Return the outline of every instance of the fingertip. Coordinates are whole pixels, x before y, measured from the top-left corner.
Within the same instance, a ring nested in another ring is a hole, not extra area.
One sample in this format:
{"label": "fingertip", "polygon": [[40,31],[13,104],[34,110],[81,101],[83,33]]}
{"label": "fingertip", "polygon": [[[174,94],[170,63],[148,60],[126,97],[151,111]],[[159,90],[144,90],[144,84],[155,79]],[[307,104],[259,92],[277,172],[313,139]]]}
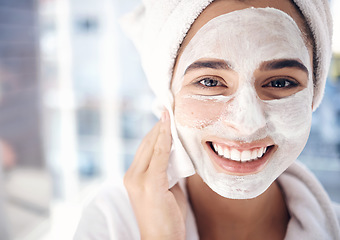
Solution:
{"label": "fingertip", "polygon": [[161,117],[161,122],[164,123],[166,119],[166,113],[167,112],[163,111]]}
{"label": "fingertip", "polygon": [[166,110],[165,109],[162,113],[161,118],[161,122],[160,133],[164,133],[168,135],[169,133],[169,136],[171,132],[171,128],[170,117],[169,112]]}
{"label": "fingertip", "polygon": [[169,118],[170,120],[169,113],[166,109],[162,112],[161,119],[161,120],[163,123],[169,120]]}

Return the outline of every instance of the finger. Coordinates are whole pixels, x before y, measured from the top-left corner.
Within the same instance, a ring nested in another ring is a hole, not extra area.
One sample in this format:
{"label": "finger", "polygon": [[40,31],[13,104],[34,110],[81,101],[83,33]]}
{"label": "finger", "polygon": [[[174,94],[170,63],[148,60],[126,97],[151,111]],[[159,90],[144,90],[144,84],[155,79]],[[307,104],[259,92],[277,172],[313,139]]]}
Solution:
{"label": "finger", "polygon": [[186,197],[183,192],[179,185],[179,183],[175,184],[170,190],[173,194],[181,211],[184,218],[186,217],[187,211],[187,201]]}
{"label": "finger", "polygon": [[166,110],[163,114],[163,119],[160,128],[158,137],[154,147],[154,149],[149,167],[150,170],[154,170],[158,172],[162,172],[167,170],[169,157],[171,148],[171,144],[172,140],[171,138],[170,121],[169,113]]}
{"label": "finger", "polygon": [[143,155],[145,155],[145,152],[153,152],[153,148],[155,144],[159,134],[159,130],[161,125],[160,121],[158,121],[148,134],[144,137],[137,150],[135,156],[137,157]]}
{"label": "finger", "polygon": [[158,137],[161,124],[159,120],[156,124],[152,129],[143,139],[140,145],[137,150],[133,161],[130,166],[129,170],[141,172],[144,172],[149,166],[149,164],[151,160],[154,147],[156,143]]}

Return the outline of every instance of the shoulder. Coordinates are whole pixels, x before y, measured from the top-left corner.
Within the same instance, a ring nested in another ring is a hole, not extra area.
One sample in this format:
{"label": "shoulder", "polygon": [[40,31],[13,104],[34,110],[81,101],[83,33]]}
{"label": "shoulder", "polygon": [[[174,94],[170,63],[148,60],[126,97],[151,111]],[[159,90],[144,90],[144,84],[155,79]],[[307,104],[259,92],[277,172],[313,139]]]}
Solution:
{"label": "shoulder", "polygon": [[296,236],[297,233],[304,237],[300,239],[315,239],[316,235],[318,239],[340,239],[340,229],[338,224],[339,210],[335,209],[328,195],[323,187],[312,172],[311,172],[302,164],[298,162],[294,162],[278,179],[278,182],[281,188],[285,198],[287,206],[292,218],[288,226],[287,236],[289,232],[292,236]]}
{"label": "shoulder", "polygon": [[107,182],[100,190],[89,205],[84,208],[74,239],[77,240],[85,240],[89,239],[93,240],[126,239],[139,239],[139,232],[137,223],[126,191],[120,179],[114,182]]}

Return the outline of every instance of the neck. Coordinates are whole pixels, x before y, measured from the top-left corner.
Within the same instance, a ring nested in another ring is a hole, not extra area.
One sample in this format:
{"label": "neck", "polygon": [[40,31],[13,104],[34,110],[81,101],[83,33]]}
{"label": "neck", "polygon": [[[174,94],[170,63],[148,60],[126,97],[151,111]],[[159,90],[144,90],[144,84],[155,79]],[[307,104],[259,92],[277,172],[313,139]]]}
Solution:
{"label": "neck", "polygon": [[232,239],[266,239],[283,239],[287,226],[289,220],[289,216],[282,193],[276,181],[261,195],[253,199],[239,200],[235,200],[222,197],[214,192],[204,183],[197,174],[188,178],[187,185],[189,199],[195,216],[199,234],[201,239],[226,239],[226,236]]}

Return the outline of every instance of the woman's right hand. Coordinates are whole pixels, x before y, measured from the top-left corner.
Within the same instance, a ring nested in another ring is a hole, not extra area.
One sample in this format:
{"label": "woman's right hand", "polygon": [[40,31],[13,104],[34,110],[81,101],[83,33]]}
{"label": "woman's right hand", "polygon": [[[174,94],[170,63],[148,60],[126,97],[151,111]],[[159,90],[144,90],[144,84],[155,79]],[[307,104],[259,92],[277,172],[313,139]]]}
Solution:
{"label": "woman's right hand", "polygon": [[167,176],[167,169],[171,146],[171,136],[169,112],[163,112],[161,121],[157,123],[154,127],[144,139],[138,149],[133,162],[127,172],[124,178],[124,184],[126,188],[140,229],[141,239],[158,239],[166,240],[185,239],[185,227],[186,207],[187,201],[183,193],[178,184],[170,189]]}

